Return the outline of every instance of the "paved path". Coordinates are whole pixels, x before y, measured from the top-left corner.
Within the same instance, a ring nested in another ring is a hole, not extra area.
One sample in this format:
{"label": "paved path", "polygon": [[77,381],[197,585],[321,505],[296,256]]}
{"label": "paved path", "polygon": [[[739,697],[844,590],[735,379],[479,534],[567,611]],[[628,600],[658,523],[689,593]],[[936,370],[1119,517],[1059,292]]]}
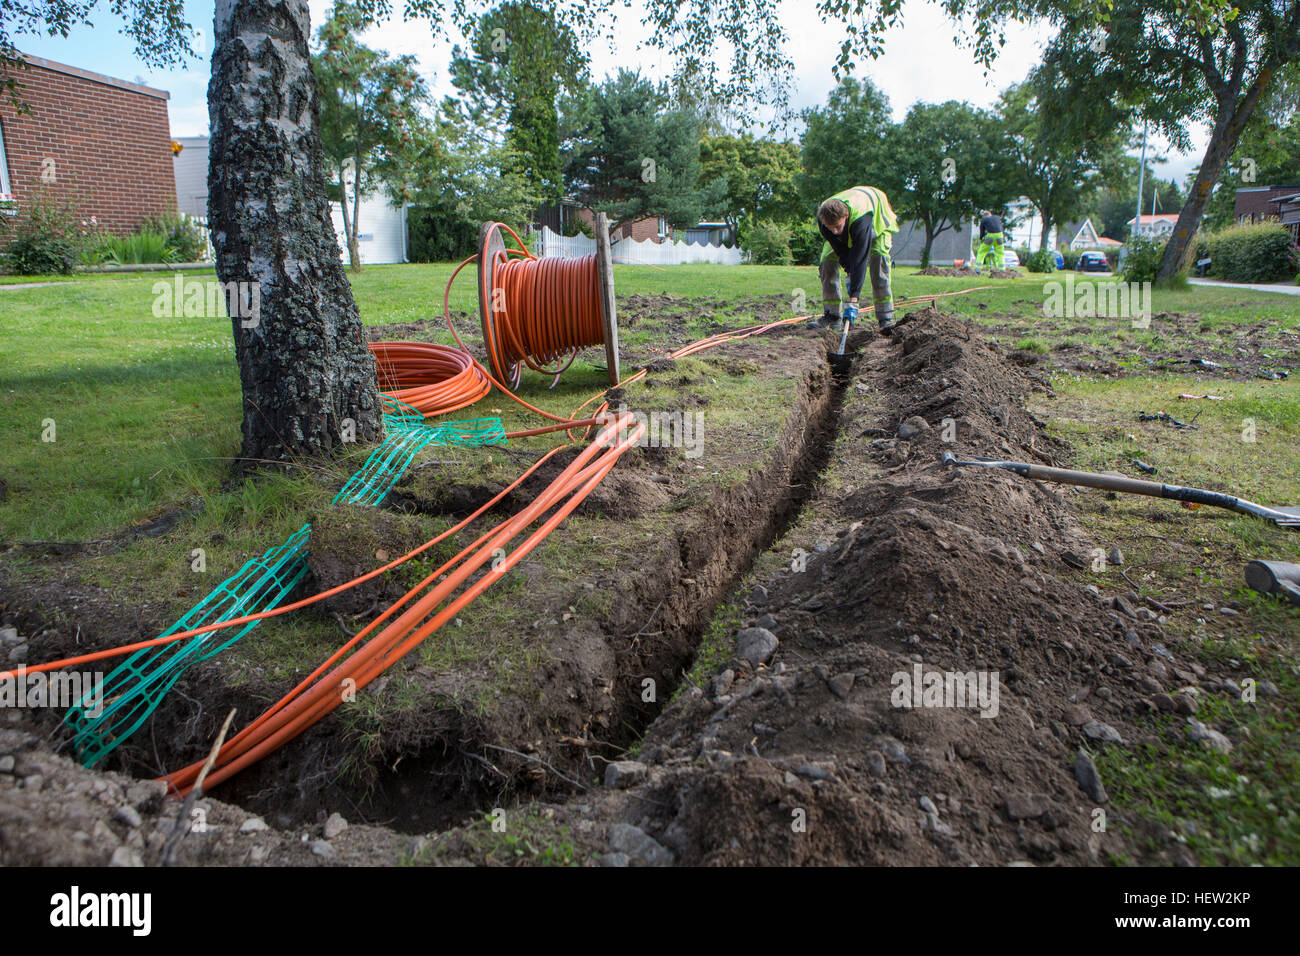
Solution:
{"label": "paved path", "polygon": [[1201,278],[1189,278],[1188,282],[1194,285],[1250,290],[1254,291],[1279,293],[1289,295],[1300,295],[1300,285],[1272,284],[1241,284]]}

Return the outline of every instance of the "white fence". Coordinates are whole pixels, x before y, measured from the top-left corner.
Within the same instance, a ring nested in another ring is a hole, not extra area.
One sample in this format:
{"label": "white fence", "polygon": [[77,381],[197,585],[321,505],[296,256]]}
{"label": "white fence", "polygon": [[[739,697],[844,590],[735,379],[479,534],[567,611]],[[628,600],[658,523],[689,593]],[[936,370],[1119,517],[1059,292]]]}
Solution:
{"label": "white fence", "polygon": [[[623,239],[613,243],[611,249],[613,262],[623,264],[670,265],[704,262],[738,266],[742,261],[742,251],[736,247],[692,244],[676,241],[655,242],[650,240]],[[580,257],[594,254],[596,250],[595,240],[584,236],[566,237],[560,236],[544,226],[540,231],[539,257]]]}

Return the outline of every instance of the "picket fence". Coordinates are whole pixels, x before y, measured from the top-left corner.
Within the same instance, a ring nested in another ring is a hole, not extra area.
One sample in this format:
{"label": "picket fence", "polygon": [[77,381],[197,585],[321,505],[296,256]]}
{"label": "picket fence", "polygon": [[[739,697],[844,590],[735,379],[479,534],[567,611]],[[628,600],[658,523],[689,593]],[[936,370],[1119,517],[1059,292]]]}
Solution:
{"label": "picket fence", "polygon": [[[620,264],[640,264],[661,266],[704,262],[731,265],[742,263],[742,251],[736,247],[704,245],[674,241],[656,242],[649,240],[622,239],[611,246],[613,261]],[[538,256],[543,257],[581,257],[594,254],[596,250],[595,240],[584,236],[563,237],[544,226],[539,231]]]}

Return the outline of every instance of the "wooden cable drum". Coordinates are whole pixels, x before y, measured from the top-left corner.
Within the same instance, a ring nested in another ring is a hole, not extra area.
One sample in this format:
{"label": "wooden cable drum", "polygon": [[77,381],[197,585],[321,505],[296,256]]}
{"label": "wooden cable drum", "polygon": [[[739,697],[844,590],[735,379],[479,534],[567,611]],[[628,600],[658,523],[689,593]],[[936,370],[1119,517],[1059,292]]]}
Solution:
{"label": "wooden cable drum", "polygon": [[[599,213],[596,221],[597,253],[581,257],[535,258],[511,228],[499,222],[484,223],[480,230],[478,256],[479,304],[484,346],[493,376],[513,391],[518,389],[524,366],[557,379],[584,349],[604,345],[610,384],[617,384],[620,378],[611,258],[606,217]],[[519,248],[507,248],[502,231],[513,237]]]}

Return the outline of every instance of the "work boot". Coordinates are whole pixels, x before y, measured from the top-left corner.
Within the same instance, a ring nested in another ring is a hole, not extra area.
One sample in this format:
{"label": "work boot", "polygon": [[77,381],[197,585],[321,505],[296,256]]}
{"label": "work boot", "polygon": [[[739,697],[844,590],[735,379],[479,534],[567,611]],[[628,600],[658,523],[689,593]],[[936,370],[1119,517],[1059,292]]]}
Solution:
{"label": "work boot", "polygon": [[895,319],[891,318],[890,320],[879,322],[879,330],[881,335],[886,337],[890,336],[897,323]]}
{"label": "work boot", "polygon": [[833,317],[828,321],[824,320],[827,328],[834,334],[840,334],[843,330],[843,322],[841,318],[837,317]]}
{"label": "work boot", "polygon": [[839,320],[838,316],[831,315],[829,312],[824,312],[820,318],[810,319],[806,324],[807,329],[820,331],[827,328]]}

